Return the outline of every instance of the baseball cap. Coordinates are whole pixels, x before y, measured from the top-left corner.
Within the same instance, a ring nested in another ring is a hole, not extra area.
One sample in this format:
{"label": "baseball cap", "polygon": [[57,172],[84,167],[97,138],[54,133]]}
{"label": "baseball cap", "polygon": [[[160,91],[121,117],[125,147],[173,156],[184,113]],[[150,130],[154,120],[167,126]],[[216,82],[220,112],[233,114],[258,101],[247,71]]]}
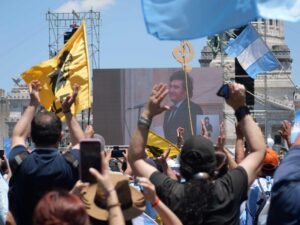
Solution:
{"label": "baseball cap", "polygon": [[214,147],[212,142],[208,139],[201,136],[192,136],[184,142],[181,152],[180,158],[181,172],[184,177],[188,179],[195,174],[199,172],[206,172],[210,174],[214,172],[216,165],[216,160]]}
{"label": "baseball cap", "polygon": [[279,161],[278,156],[276,151],[271,148],[267,148],[266,150],[266,154],[263,162],[262,171],[267,175],[272,175],[275,170],[278,166],[279,165]]}

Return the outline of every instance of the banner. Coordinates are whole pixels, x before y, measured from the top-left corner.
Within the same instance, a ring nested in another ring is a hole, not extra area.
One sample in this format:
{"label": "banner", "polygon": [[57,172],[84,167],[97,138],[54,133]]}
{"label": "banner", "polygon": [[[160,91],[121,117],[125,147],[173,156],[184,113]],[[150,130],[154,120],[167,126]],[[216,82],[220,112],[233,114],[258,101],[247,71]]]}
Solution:
{"label": "banner", "polygon": [[151,157],[159,157],[163,152],[168,150],[169,146],[170,145],[171,145],[171,149],[170,152],[169,157],[173,157],[179,154],[180,152],[176,145],[175,145],[166,139],[165,139],[154,132],[153,131],[149,131],[148,135],[148,139],[146,147],[147,147],[149,153],[148,156]]}
{"label": "banner", "polygon": [[28,85],[33,80],[38,80],[41,84],[41,89],[40,94],[41,104],[49,111],[55,112],[57,116],[64,120],[64,114],[62,113],[61,104],[65,97],[71,94],[73,85],[77,83],[80,87],[76,101],[71,110],[72,113],[75,114],[85,109],[90,108],[91,104],[90,89],[90,70],[89,66],[87,42],[85,27],[85,22],[83,21],[81,25],[64,46],[55,57],[51,59],[34,66],[28,70],[21,74],[21,76]]}

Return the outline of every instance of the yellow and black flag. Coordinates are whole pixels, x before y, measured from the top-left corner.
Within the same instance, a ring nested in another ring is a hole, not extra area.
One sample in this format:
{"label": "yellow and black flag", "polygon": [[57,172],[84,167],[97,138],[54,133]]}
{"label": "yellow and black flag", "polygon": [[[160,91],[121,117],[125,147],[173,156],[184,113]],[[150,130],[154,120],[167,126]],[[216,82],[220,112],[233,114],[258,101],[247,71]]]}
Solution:
{"label": "yellow and black flag", "polygon": [[90,70],[89,66],[87,42],[85,26],[84,20],[81,25],[56,56],[51,59],[34,66],[28,70],[21,74],[21,76],[28,85],[33,80],[38,80],[41,84],[41,89],[40,94],[41,104],[49,111],[56,112],[57,116],[64,120],[64,115],[61,108],[61,103],[65,97],[72,93],[72,87],[76,82],[80,87],[76,101],[71,110],[73,114],[81,111],[85,109],[90,108],[91,104],[90,89]]}
{"label": "yellow and black flag", "polygon": [[149,130],[147,143],[146,145],[147,149],[147,153],[149,157],[159,157],[163,152],[168,150],[170,144],[171,148],[169,156],[169,157],[173,157],[179,154],[180,153],[180,149],[175,145],[166,139],[160,136],[154,132]]}

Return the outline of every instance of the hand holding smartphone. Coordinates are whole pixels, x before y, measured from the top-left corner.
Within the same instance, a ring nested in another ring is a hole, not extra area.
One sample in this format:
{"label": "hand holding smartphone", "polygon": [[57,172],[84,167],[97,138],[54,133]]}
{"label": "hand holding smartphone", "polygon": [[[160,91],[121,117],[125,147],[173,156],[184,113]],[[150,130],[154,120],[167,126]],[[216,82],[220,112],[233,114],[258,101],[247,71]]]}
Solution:
{"label": "hand holding smartphone", "polygon": [[220,88],[217,93],[217,96],[224,97],[222,98],[228,99],[229,97],[229,84],[223,84]]}
{"label": "hand holding smartphone", "polygon": [[114,146],[112,151],[111,152],[111,157],[114,158],[119,158],[124,157],[124,153],[126,153],[126,150],[120,150],[119,146]]}
{"label": "hand holding smartphone", "polygon": [[100,155],[101,148],[101,144],[99,140],[93,139],[85,139],[81,141],[80,142],[80,179],[84,182],[95,183],[97,182],[95,177],[89,172],[89,168],[93,168],[97,170],[101,173],[101,153]]}

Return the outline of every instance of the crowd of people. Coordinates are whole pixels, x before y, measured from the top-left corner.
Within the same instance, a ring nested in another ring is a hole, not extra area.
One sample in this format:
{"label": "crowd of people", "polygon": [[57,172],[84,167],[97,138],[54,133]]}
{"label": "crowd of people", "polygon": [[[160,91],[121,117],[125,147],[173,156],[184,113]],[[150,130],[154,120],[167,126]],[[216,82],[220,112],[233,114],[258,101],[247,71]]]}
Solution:
{"label": "crowd of people", "polygon": [[[62,122],[55,114],[40,108],[40,82],[34,81],[29,84],[30,102],[14,129],[12,136],[11,150],[8,158],[0,159],[1,166],[0,181],[0,224],[35,225],[79,225],[102,224],[118,225],[127,224],[156,224],[175,225],[226,224],[230,225],[247,224],[300,224],[299,213],[300,205],[297,200],[300,175],[299,151],[300,137],[294,143],[290,143],[291,124],[284,120],[280,134],[287,142],[290,148],[283,160],[271,146],[266,146],[263,135],[245,103],[245,86],[233,82],[229,86],[229,98],[225,101],[234,110],[237,122],[236,129],[235,158],[225,146],[224,123],[220,124],[220,135],[216,144],[211,143],[209,121],[202,121],[202,135],[193,135],[184,140],[185,129],[178,127],[172,127],[178,145],[181,150],[177,158],[168,159],[170,149],[157,159],[148,158],[146,152],[147,139],[152,120],[156,116],[169,110],[165,115],[165,129],[171,129],[166,124],[175,119],[171,107],[161,104],[171,90],[177,88],[176,78],[170,80],[170,86],[161,83],[154,85],[148,101],[140,117],[126,153],[121,157],[112,159],[110,152],[105,150],[105,142],[103,137],[95,132],[90,124],[84,132],[70,110],[77,97],[79,86],[74,84],[73,91],[62,103],[62,109],[65,116],[65,122],[69,129],[71,142],[68,150],[63,152],[58,150],[62,135]],[[88,138],[95,138],[101,142],[101,168],[88,169],[95,179],[96,183],[85,183],[80,180],[79,168],[80,162],[80,141]],[[32,150],[26,143],[29,136],[32,140],[35,146]],[[180,166],[175,170],[170,166],[170,162],[178,161]],[[182,105],[185,100],[185,96],[180,100]]]}

